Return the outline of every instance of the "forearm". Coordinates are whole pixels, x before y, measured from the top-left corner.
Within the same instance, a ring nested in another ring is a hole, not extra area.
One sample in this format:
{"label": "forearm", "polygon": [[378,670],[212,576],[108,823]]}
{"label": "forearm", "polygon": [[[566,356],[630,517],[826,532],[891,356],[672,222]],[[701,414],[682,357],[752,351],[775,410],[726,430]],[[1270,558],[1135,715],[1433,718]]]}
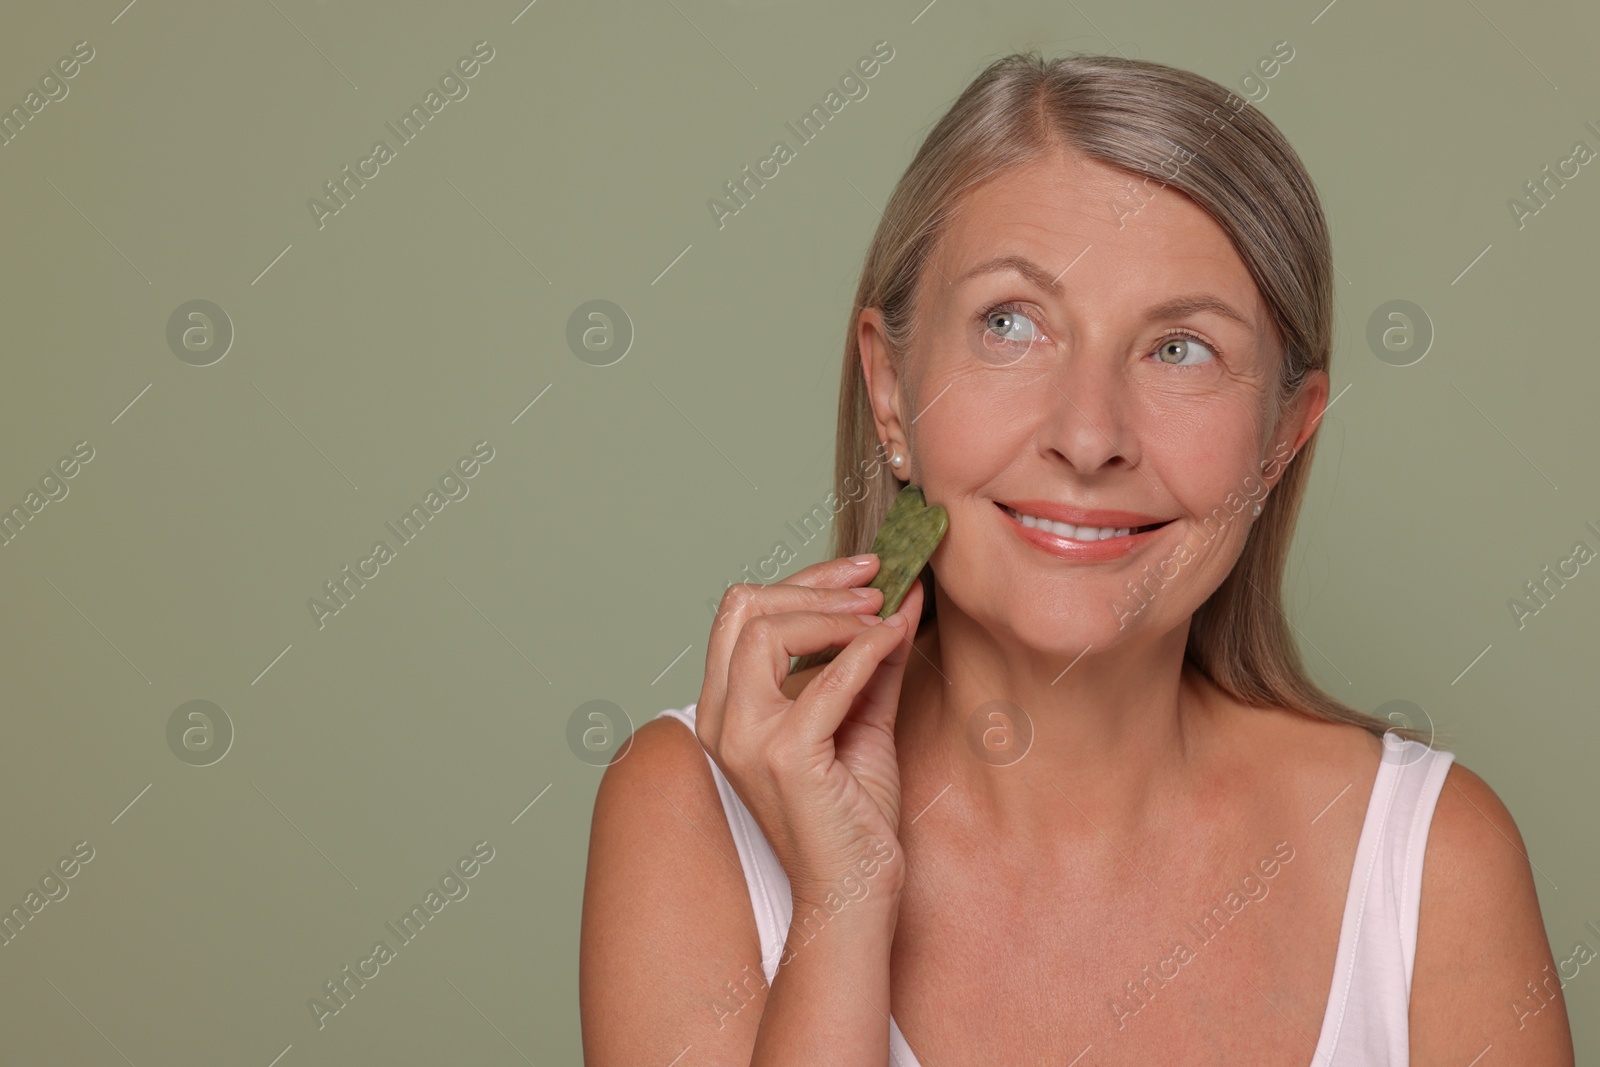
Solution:
{"label": "forearm", "polygon": [[898,895],[875,894],[830,913],[826,906],[795,902],[794,915],[779,966],[767,994],[751,1058],[751,1067],[809,1067],[821,1063],[843,1067],[885,1067],[888,1061],[890,957],[898,908]]}

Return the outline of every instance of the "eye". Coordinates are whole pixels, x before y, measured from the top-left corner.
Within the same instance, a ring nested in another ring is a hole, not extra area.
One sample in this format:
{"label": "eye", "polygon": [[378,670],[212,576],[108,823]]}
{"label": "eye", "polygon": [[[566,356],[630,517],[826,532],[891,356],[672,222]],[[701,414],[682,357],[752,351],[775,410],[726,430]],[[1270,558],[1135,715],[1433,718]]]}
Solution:
{"label": "eye", "polygon": [[[1187,369],[1196,368],[1212,361],[1216,358],[1216,352],[1209,343],[1192,334],[1185,332],[1179,332],[1165,338],[1155,352],[1157,359],[1167,365]],[[1189,362],[1190,357],[1201,353],[1205,357]]]}
{"label": "eye", "polygon": [[972,344],[974,354],[984,361],[995,365],[1006,366],[1017,362],[1036,345],[1047,340],[1028,313],[1020,304],[1009,302],[988,307],[978,313],[979,328]]}
{"label": "eye", "polygon": [[1030,344],[1037,339],[1037,331],[1031,320],[1024,312],[1012,305],[1001,305],[987,311],[985,318],[987,327],[997,332],[1003,340],[1013,343]]}

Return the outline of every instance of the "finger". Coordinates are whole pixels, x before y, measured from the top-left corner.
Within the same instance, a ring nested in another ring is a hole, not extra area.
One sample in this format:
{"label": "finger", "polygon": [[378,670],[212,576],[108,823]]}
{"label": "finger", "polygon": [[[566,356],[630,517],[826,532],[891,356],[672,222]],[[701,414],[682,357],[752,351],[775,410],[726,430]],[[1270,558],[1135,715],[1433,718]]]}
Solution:
{"label": "finger", "polygon": [[794,721],[794,729],[806,745],[818,745],[830,740],[883,663],[906,643],[905,620],[889,623],[866,629],[851,641],[806,685],[787,714]]}
{"label": "finger", "polygon": [[[874,565],[862,566],[851,564],[847,558],[842,564],[855,574],[849,576],[850,584],[840,587],[817,587],[779,583],[764,586],[751,583],[740,583],[730,586],[724,595],[709,635],[703,684],[699,704],[708,718],[706,736],[716,737],[720,726],[719,717],[726,698],[731,652],[745,626],[756,616],[794,611],[876,614],[883,605],[882,591],[864,584],[877,569]],[[835,566],[832,581],[844,581],[847,571]],[[859,572],[870,572],[863,578]]]}
{"label": "finger", "polygon": [[757,616],[744,627],[730,655],[728,691],[724,704],[723,731],[764,722],[784,713],[791,701],[782,691],[791,658],[831,647],[846,646],[865,630],[882,628],[882,620],[875,614],[864,615],[801,611]]}
{"label": "finger", "polygon": [[918,578],[904,597],[901,606],[891,619],[903,619],[906,632],[895,648],[871,675],[854,706],[857,710],[850,714],[854,721],[881,729],[892,736],[897,715],[905,670],[914,650],[915,632],[924,600],[922,584]]}
{"label": "finger", "polygon": [[854,612],[869,604],[875,614],[883,605],[883,595],[880,589],[866,584],[870,576],[858,583],[842,586],[823,586],[741,583],[730,586],[724,595],[713,625],[712,639],[724,640],[731,646],[743,624],[756,615],[798,610],[835,611]]}
{"label": "finger", "polygon": [[880,558],[876,553],[868,553],[826,560],[802,569],[777,583],[781,585],[805,585],[821,587],[838,587],[863,584],[873,578],[879,568]]}

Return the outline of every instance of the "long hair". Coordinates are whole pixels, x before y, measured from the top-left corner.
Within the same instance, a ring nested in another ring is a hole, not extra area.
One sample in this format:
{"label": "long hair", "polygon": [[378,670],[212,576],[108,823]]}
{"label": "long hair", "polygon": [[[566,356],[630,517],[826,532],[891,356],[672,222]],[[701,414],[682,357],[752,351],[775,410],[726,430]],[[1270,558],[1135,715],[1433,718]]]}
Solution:
{"label": "long hair", "polygon": [[[868,249],[846,333],[838,412],[834,492],[847,503],[832,528],[832,557],[867,552],[900,486],[892,477],[860,477],[882,462],[859,352],[857,323],[864,308],[880,308],[891,358],[902,379],[916,335],[915,301],[924,270],[964,192],[1004,171],[1054,154],[1063,147],[1125,171],[1149,193],[1165,185],[1186,194],[1227,232],[1267,304],[1285,351],[1274,401],[1281,407],[1294,397],[1309,372],[1330,367],[1333,321],[1332,260],[1329,235],[1314,184],[1286,137],[1256,108],[1209,78],[1155,62],[1096,54],[1045,60],[1032,51],[1004,56],[984,69],[933,127],[895,187]],[[1284,568],[1319,434],[1314,430],[1266,498],[1232,572],[1193,614],[1184,658],[1228,695],[1251,706],[1284,709],[1432,744],[1431,731],[1394,724],[1335,700],[1308,678],[1280,600]],[[924,570],[923,623],[936,615],[930,568]],[[795,671],[829,661],[837,648],[799,657]]]}

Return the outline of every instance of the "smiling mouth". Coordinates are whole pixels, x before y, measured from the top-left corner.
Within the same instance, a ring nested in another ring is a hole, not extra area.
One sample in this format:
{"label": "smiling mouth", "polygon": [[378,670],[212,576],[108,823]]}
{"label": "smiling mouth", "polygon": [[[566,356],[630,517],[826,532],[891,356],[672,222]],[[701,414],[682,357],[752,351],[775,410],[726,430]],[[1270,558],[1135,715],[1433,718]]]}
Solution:
{"label": "smiling mouth", "polygon": [[1026,527],[1040,529],[1050,533],[1076,541],[1091,542],[1129,536],[1157,529],[1175,520],[1167,520],[1140,526],[1119,528],[1078,526],[1024,514],[997,502],[997,506]]}

